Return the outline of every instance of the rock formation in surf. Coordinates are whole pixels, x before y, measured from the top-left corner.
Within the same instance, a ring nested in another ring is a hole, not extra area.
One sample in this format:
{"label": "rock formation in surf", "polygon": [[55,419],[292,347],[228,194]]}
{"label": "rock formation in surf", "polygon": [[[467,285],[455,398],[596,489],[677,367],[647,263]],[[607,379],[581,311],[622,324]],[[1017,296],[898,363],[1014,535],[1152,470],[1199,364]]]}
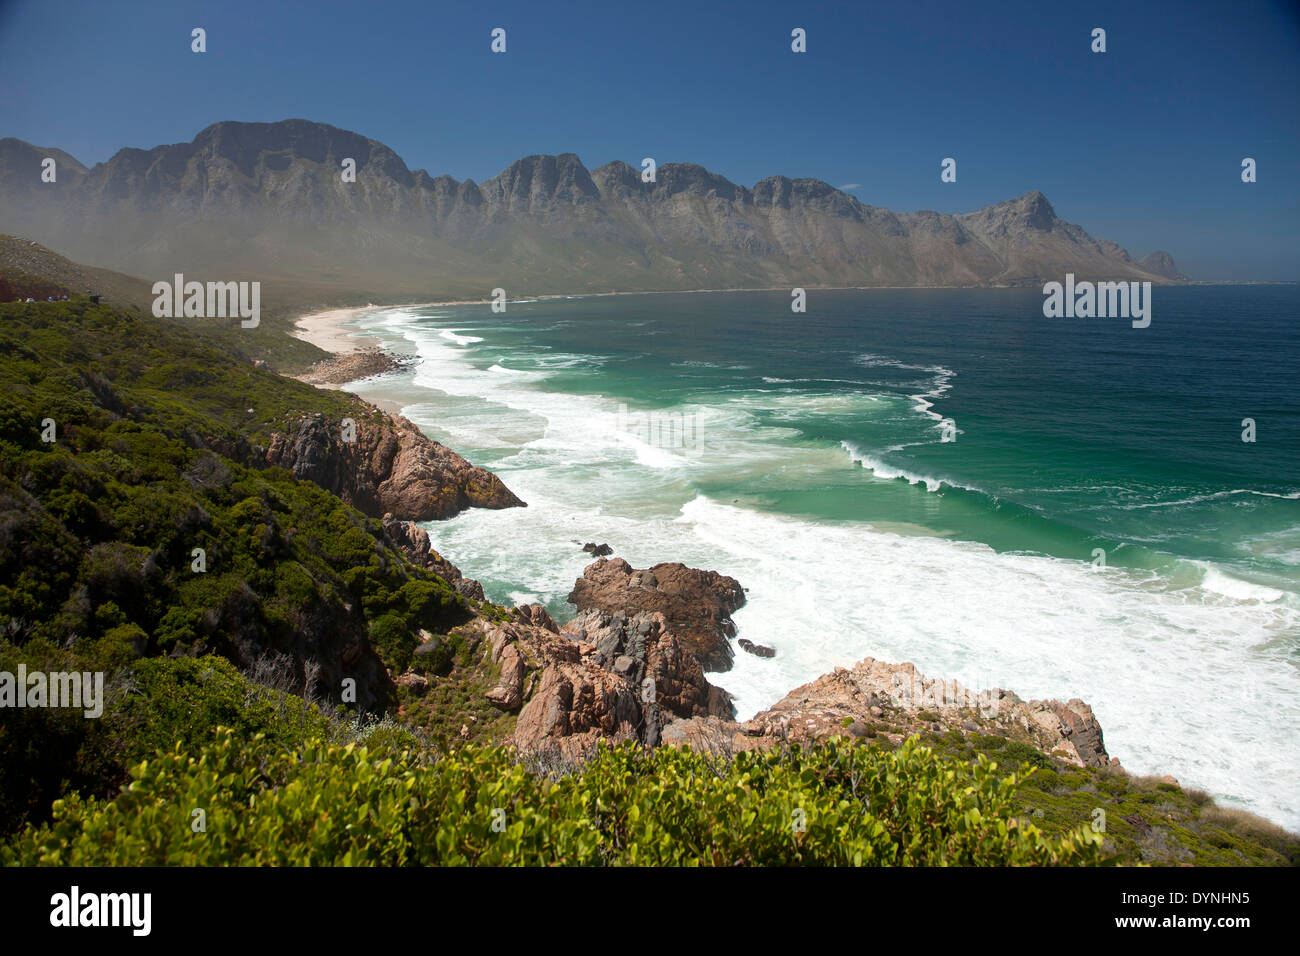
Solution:
{"label": "rock formation in surf", "polygon": [[737,633],[730,614],[745,603],[744,590],[735,579],[715,572],[689,568],[680,563],[660,563],[646,570],[635,570],[622,558],[601,558],[586,567],[567,599],[581,611],[593,609],[614,613],[634,614],[640,612],[661,613],[684,650],[698,661],[706,671],[725,671],[731,668],[734,656],[729,639]]}

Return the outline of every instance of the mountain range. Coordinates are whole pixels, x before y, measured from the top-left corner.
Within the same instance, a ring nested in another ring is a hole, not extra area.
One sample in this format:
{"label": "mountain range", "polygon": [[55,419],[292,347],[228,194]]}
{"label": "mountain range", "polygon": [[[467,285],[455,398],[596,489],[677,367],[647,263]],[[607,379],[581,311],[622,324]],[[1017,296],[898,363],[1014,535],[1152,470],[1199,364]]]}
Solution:
{"label": "mountain range", "polygon": [[[772,176],[746,188],[689,162],[659,165],[653,182],[643,182],[641,170],[617,160],[590,170],[572,153],[523,157],[483,184],[410,169],[394,151],[378,141],[321,123],[297,119],[271,123],[218,122],[187,143],[121,151],[90,169],[65,152],[11,138],[0,140],[0,230],[36,240],[82,262],[157,280],[178,271],[197,278],[255,278],[384,298],[423,294],[485,296],[496,286],[516,294],[785,287],[1038,285],[1072,272],[1079,278],[1184,282],[1168,252],[1155,252],[1138,261],[1119,246],[1058,218],[1049,200],[1037,191],[965,214],[899,213],[869,205],[817,179]],[[56,182],[42,182],[42,162],[55,159]],[[355,160],[355,182],[344,182],[343,163]]]}

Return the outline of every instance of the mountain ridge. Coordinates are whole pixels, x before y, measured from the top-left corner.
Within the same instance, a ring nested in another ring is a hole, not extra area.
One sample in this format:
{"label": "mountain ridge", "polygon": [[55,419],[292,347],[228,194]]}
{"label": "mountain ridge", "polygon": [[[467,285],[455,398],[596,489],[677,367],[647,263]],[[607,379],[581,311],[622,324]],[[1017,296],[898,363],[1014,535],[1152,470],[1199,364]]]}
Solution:
{"label": "mountain ridge", "polygon": [[[324,124],[295,118],[274,123],[215,122],[189,142],[121,151],[87,169],[68,154],[8,138],[0,141],[0,230],[30,236],[82,262],[145,276],[211,270],[403,293],[479,293],[497,286],[528,293],[838,286],[977,286],[1042,284],[1072,271],[1081,278],[1172,282],[1184,280],[1169,254],[1159,250],[1138,261],[1120,246],[1061,219],[1039,190],[967,213],[900,212],[869,205],[819,179],[769,175],[747,188],[693,163],[662,163],[653,182],[643,182],[639,170],[617,159],[590,170],[574,152],[524,156],[482,183],[410,169],[396,152],[377,140]],[[39,162],[47,155],[58,161],[58,182],[41,183]],[[356,182],[343,182],[341,163],[356,160]]]}

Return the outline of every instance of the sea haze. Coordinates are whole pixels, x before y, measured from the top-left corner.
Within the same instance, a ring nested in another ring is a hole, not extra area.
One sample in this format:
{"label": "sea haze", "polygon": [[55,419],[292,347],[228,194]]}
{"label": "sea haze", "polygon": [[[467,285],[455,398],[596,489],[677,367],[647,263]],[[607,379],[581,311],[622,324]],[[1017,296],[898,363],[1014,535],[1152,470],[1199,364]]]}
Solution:
{"label": "sea haze", "polygon": [[[607,542],[636,567],[675,560],[733,575],[748,589],[748,604],[735,615],[742,636],[777,648],[771,661],[738,652],[735,669],[709,678],[735,694],[742,719],[772,704],[796,686],[867,656],[914,663],[926,674],[1036,697],[1083,697],[1101,719],[1109,749],[1131,772],[1162,772],[1294,827],[1300,824],[1300,667],[1300,389],[1300,288],[1293,286],[1157,287],[1150,328],[1134,329],[1126,319],[1046,319],[1038,290],[810,291],[807,314],[793,314],[785,293],[670,294],[512,302],[502,315],[485,306],[382,309],[361,315],[356,329],[420,359],[407,370],[351,387],[370,397],[396,401],[428,434],[498,472],[529,508],[472,512],[428,526],[437,547],[501,601],[542,601],[559,620],[572,616],[565,596],[588,561],[580,542]],[[1244,418],[1255,419],[1258,441],[1242,442]]]}

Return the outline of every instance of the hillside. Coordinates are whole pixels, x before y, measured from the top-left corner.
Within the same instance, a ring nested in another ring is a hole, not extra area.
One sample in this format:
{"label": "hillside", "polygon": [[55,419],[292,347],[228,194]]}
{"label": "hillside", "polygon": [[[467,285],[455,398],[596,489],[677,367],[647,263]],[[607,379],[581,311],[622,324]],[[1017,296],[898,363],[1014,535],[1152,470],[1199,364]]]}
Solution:
{"label": "hillside", "polygon": [[[0,302],[65,295],[81,297],[88,291],[98,294],[104,302],[130,308],[145,315],[151,315],[154,298],[150,281],[76,262],[28,238],[0,234]],[[291,327],[291,319],[321,300],[315,291],[302,291],[303,298],[284,298],[283,289],[279,300],[273,297],[256,328],[244,328],[240,323],[221,319],[177,318],[169,321],[217,347],[250,361],[258,359],[279,370],[299,371],[327,359],[330,354],[285,332]]]}
{"label": "hillside", "polygon": [[109,270],[78,264],[32,240],[10,235],[0,235],[0,277],[12,280],[21,275],[37,277],[72,294],[80,294],[90,290],[102,296],[103,301],[147,311],[153,301],[149,283],[142,279]]}
{"label": "hillside", "polygon": [[[0,227],[62,250],[75,259],[147,277],[169,277],[174,272],[267,280],[266,300],[273,309],[289,302],[359,304],[446,296],[483,298],[496,286],[515,294],[734,288],[1039,284],[1071,272],[1089,278],[1177,281],[1178,274],[1167,252],[1137,263],[1125,250],[1057,217],[1049,201],[1037,191],[966,214],[900,213],[868,205],[820,180],[772,176],[746,188],[691,163],[661,163],[653,183],[642,182],[641,171],[616,160],[590,171],[574,153],[523,157],[483,184],[411,170],[394,151],[376,140],[305,119],[271,123],[217,122],[186,143],[124,150],[88,170],[71,159],[55,184],[39,183],[40,161],[50,152],[13,138],[0,140]],[[356,160],[356,182],[342,181],[343,160]]]}

